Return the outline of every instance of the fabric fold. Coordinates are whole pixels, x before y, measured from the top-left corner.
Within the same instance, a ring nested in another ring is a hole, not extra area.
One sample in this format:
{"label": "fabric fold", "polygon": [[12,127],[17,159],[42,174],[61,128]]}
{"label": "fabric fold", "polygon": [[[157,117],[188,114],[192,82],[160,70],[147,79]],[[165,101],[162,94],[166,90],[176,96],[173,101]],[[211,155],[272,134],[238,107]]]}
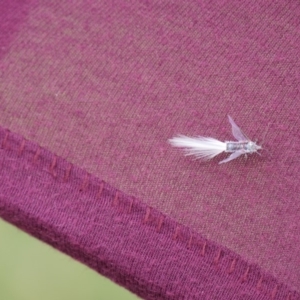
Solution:
{"label": "fabric fold", "polygon": [[1,161],[0,214],[2,218],[90,267],[145,299],[271,299],[300,299],[300,295],[261,270],[258,266],[249,264],[238,255],[226,248],[203,237],[133,197],[125,194],[83,170],[34,143],[0,127]]}

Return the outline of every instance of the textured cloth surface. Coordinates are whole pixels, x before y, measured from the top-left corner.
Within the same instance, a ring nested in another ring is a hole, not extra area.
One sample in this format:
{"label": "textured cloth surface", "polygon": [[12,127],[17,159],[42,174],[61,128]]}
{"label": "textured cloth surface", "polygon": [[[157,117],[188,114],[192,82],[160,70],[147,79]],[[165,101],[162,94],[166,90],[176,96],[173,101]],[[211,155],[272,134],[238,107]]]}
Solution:
{"label": "textured cloth surface", "polygon": [[[0,91],[1,125],[32,140],[110,183],[114,187],[134,196],[202,236],[234,251],[251,264],[256,264],[279,281],[293,289],[300,291],[300,222],[299,181],[300,161],[298,157],[300,145],[299,126],[300,4],[296,1],[189,1],[106,1],[7,1],[1,1],[0,38]],[[262,138],[266,150],[261,157],[253,155],[246,161],[242,158],[220,167],[217,163],[220,157],[205,165],[184,157],[181,153],[167,144],[167,139],[178,133],[189,135],[206,135],[225,140],[232,139],[226,114],[231,115],[251,139]],[[129,234],[127,244],[135,243]],[[37,193],[43,199],[43,188]]]}
{"label": "textured cloth surface", "polygon": [[0,128],[0,139],[2,147],[0,154],[1,163],[0,174],[0,213],[3,218],[86,264],[146,299],[300,299],[300,295],[264,272],[257,266],[248,264],[239,256],[225,248],[206,239],[139,201],[122,193],[104,182],[23,138]]}

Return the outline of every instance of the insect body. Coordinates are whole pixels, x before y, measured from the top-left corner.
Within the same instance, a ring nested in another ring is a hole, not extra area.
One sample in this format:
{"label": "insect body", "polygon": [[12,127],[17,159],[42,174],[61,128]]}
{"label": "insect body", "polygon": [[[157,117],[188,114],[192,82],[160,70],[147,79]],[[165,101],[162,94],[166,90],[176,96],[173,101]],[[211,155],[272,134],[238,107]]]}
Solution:
{"label": "insect body", "polygon": [[226,141],[226,148],[225,152],[232,152],[239,151],[243,151],[246,153],[252,153],[257,151],[258,149],[256,148],[261,146],[256,145],[256,143],[249,141],[251,142],[242,142],[244,141],[238,142]]}
{"label": "insect body", "polygon": [[219,162],[219,164],[228,162],[238,157],[243,154],[247,154],[258,153],[258,149],[259,150],[263,148],[254,142],[249,139],[236,124],[232,118],[228,116],[230,123],[232,127],[232,132],[237,141],[228,141],[222,142],[213,138],[199,137],[192,138],[186,136],[180,135],[169,140],[172,145],[176,147],[180,147],[185,149],[187,155],[193,155],[197,158],[201,159],[206,160],[210,159],[223,152],[231,153],[231,155],[225,159]]}

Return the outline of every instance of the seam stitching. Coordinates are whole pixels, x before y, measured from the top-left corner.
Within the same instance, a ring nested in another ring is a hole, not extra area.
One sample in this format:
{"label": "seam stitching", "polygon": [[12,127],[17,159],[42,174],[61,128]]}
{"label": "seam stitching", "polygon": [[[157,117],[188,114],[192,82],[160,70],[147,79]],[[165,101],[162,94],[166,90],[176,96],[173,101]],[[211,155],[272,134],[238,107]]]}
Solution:
{"label": "seam stitching", "polygon": [[[134,206],[139,207],[139,210],[144,209],[144,216],[141,220],[141,224],[153,227],[158,234],[167,234],[175,242],[183,244],[186,248],[197,253],[203,257],[210,256],[211,261],[210,266],[220,268],[219,262],[227,255],[232,263],[222,270],[224,275],[235,276],[235,271],[239,262],[246,266],[243,275],[239,278],[242,284],[249,282],[249,278],[253,269],[259,269],[260,274],[259,279],[255,284],[252,283],[257,292],[262,293],[274,300],[282,287],[284,290],[286,300],[293,300],[300,296],[297,292],[290,289],[284,284],[277,284],[278,280],[271,276],[263,273],[258,265],[248,263],[237,254],[225,247],[220,248],[217,244],[202,237],[198,238],[201,234],[193,232],[186,233],[188,227],[177,222],[176,221],[132,196],[129,196],[117,189],[113,193],[109,185],[105,181],[101,180],[97,187],[96,199],[100,199],[103,193],[104,189],[110,190],[109,194],[111,201],[111,205],[119,211],[117,212],[130,214],[134,213]],[[73,164],[35,143],[27,140],[24,137],[16,139],[17,134],[10,132],[10,130],[0,128],[0,137],[2,134],[2,139],[1,148],[5,151],[12,151],[16,152],[18,157],[22,158],[26,152],[26,144],[29,143],[36,146],[36,151],[32,155],[31,163],[37,167],[42,167],[42,170],[47,170],[53,177],[54,181],[58,180],[58,167],[60,161],[64,161],[69,164],[63,171],[62,182],[68,182],[72,175],[74,168]],[[92,185],[91,179],[93,176],[83,169],[76,167],[84,172],[84,176],[80,176],[81,182],[78,188],[78,192],[87,193]],[[52,160],[48,166],[43,166],[41,162],[48,161],[41,159],[44,150],[52,154]],[[173,232],[169,232],[163,231],[164,224],[167,220],[173,224]],[[12,142],[17,145],[14,150],[10,142]],[[125,209],[121,209],[121,201],[123,207],[125,204]],[[209,251],[213,255],[208,255]]]}

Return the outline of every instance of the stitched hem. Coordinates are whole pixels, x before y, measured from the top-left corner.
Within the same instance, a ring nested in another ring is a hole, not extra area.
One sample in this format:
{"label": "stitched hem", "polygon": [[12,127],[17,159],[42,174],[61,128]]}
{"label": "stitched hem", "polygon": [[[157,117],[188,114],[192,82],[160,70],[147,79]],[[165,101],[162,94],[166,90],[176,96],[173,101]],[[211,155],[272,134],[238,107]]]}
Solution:
{"label": "stitched hem", "polygon": [[291,300],[300,299],[300,293],[291,290],[269,274],[263,272],[259,266],[248,263],[238,255],[226,248],[201,236],[139,200],[116,189],[104,181],[34,143],[18,135],[0,127],[1,162],[0,173],[1,179],[0,202],[0,216],[4,219],[92,268],[145,299],[286,299]]}

